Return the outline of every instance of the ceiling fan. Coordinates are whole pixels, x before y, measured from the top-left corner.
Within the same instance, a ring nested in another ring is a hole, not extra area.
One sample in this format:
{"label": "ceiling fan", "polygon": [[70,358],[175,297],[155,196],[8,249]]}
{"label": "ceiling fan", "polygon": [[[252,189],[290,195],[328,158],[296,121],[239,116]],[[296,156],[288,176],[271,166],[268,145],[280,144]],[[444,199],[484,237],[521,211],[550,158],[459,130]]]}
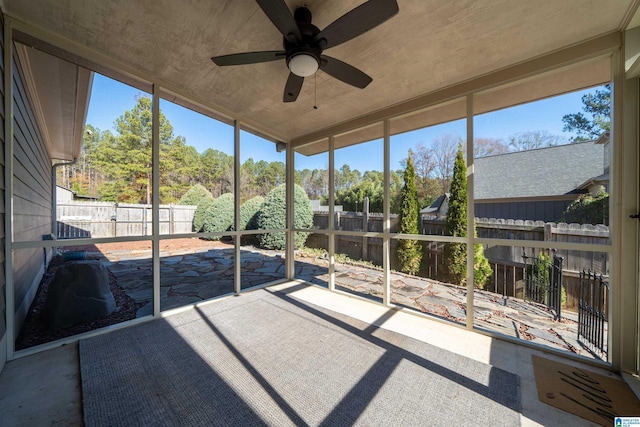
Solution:
{"label": "ceiling fan", "polygon": [[219,66],[241,65],[281,60],[285,60],[290,72],[284,89],[283,102],[294,102],[299,94],[305,77],[312,76],[319,68],[333,77],[357,88],[364,88],[372,81],[371,77],[353,66],[334,58],[321,54],[324,50],[338,45],[354,38],[381,24],[395,15],[399,10],[396,0],[370,0],[346,13],[321,31],[311,23],[312,17],[310,10],[306,7],[298,7],[292,15],[284,0],[256,0],[259,6],[284,37],[283,50],[239,53],[212,57],[212,61]]}

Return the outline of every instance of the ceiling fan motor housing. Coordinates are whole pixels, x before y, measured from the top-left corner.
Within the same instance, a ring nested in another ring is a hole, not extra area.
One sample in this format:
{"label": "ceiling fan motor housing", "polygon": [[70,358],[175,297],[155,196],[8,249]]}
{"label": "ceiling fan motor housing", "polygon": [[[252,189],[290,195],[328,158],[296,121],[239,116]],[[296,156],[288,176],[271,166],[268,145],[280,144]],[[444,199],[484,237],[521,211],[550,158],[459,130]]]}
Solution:
{"label": "ceiling fan motor housing", "polygon": [[[320,56],[323,50],[319,45],[318,41],[314,41],[315,37],[320,33],[320,29],[311,23],[312,15],[309,9],[305,7],[298,7],[294,13],[294,18],[303,40],[298,40],[294,37],[283,37],[283,43],[286,53],[286,63],[291,72],[301,77],[307,77],[314,74],[320,66]],[[296,39],[295,43],[289,40]]]}
{"label": "ceiling fan motor housing", "polygon": [[288,34],[283,40],[283,46],[286,51],[292,50],[298,47],[305,47],[317,49],[320,55],[326,44],[326,39],[314,40],[317,35],[321,32],[320,29],[311,23],[312,15],[309,9],[305,7],[298,7],[294,13],[294,18],[301,35],[303,39],[299,40],[292,34]]}

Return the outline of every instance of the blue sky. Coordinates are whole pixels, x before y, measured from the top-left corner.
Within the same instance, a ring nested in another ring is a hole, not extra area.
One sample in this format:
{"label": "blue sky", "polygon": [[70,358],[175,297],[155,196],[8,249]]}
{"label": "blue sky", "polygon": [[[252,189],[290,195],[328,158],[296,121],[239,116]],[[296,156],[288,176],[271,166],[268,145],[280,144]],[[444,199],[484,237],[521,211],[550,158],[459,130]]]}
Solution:
{"label": "blue sky", "polygon": [[[569,138],[573,136],[562,131],[564,115],[582,111],[581,96],[593,90],[585,90],[474,117],[474,137],[497,138],[505,139],[518,132],[544,130],[551,134]],[[202,153],[207,147],[233,154],[233,128],[227,125],[162,99],[159,107],[174,127],[174,135],[184,136],[187,143]],[[151,96],[139,90],[105,77],[96,73],[86,122],[102,130],[114,130],[115,120],[135,105],[137,96]],[[421,142],[427,146],[434,139],[446,134],[466,136],[464,119],[392,137],[391,168],[398,170],[400,161],[405,158],[409,148]],[[368,170],[382,170],[382,144],[378,141],[337,151],[335,157],[336,168],[348,161],[351,169]],[[246,132],[241,133],[241,163],[251,156],[256,161],[285,161],[285,154],[276,152],[274,144]],[[328,156],[324,154],[307,158],[296,155],[296,169],[327,168]],[[371,152],[380,152],[379,156],[372,156]]]}

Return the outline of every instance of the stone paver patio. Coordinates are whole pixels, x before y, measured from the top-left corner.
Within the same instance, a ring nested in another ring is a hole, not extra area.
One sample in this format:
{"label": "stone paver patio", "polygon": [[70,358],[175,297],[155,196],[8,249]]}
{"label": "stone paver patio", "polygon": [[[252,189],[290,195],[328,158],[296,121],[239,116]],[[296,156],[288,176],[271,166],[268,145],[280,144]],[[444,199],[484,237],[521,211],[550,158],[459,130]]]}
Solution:
{"label": "stone paver patio", "polygon": [[[564,311],[562,321],[555,321],[553,315],[545,306],[476,289],[474,293],[474,325],[478,328],[592,357],[592,353],[577,339],[577,314]],[[201,301],[233,292],[234,252],[233,247],[207,250],[197,249],[191,250],[161,251],[160,268],[161,286],[160,299],[161,311]],[[466,324],[466,289],[429,279],[391,272],[391,299],[393,303],[458,323]],[[150,302],[152,298],[152,263],[150,250],[108,250],[104,252],[91,252],[89,256],[100,258],[116,278],[119,286],[137,302]],[[252,246],[242,246],[241,251],[241,289],[285,278],[284,252],[263,250]],[[349,264],[335,264],[336,289],[382,301],[382,271],[376,268]],[[295,278],[326,287],[328,283],[328,259],[320,257],[306,257],[296,256]],[[145,304],[137,313],[138,318],[152,313],[152,304]]]}

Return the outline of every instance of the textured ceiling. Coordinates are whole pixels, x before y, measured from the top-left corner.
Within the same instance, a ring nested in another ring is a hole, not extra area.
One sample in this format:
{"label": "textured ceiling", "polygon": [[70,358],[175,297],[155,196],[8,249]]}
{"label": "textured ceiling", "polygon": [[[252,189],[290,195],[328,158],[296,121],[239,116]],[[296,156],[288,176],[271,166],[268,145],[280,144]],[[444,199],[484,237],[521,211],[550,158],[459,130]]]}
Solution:
{"label": "textured ceiling", "polygon": [[[398,0],[400,13],[370,32],[325,52],[362,70],[374,79],[364,90],[354,88],[332,78],[321,71],[305,81],[297,103],[282,103],[282,95],[288,72],[284,61],[229,67],[217,67],[209,57],[239,52],[282,49],[282,36],[253,0],[180,1],[176,0],[82,0],[4,0],[9,15],[62,36],[108,57],[215,109],[260,127],[279,139],[287,141],[504,67],[620,29],[637,7],[638,0],[547,0],[525,1],[491,0]],[[356,0],[286,1],[291,10],[305,3],[313,13],[313,23],[321,29],[363,2]]]}

